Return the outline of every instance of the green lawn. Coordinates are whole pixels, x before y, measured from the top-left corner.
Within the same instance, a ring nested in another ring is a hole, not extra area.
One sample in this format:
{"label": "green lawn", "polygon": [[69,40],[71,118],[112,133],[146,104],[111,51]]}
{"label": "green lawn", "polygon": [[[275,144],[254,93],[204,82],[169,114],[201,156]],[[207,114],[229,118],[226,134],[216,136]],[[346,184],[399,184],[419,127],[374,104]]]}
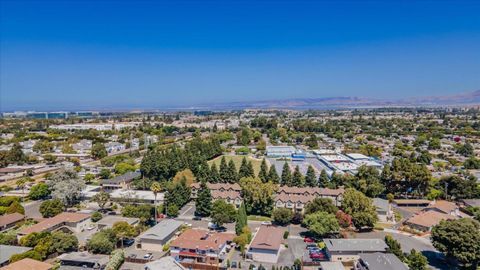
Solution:
{"label": "green lawn", "polygon": [[[227,163],[232,159],[234,162],[237,169],[237,171],[240,167],[243,158],[246,157],[247,161],[251,161],[255,172],[255,175],[258,175],[259,169],[260,171],[261,160],[253,158],[248,156],[242,155],[224,155],[226,159]],[[213,162],[217,165],[217,169],[219,169],[220,164],[222,156],[220,156],[216,158],[207,162],[210,166]]]}
{"label": "green lawn", "polygon": [[268,217],[262,216],[249,215],[247,218],[248,220],[253,221],[272,221],[272,218]]}

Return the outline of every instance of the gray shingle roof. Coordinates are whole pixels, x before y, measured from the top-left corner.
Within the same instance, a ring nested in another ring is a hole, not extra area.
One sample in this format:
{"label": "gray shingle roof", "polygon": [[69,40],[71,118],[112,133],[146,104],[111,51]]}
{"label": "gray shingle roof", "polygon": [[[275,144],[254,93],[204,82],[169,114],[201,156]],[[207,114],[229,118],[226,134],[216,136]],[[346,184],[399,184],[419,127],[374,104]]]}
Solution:
{"label": "gray shingle roof", "polygon": [[400,260],[400,259],[393,254],[377,253],[370,254],[360,254],[361,263],[367,266],[369,270],[408,270],[409,268],[404,264]]}
{"label": "gray shingle roof", "polygon": [[104,180],[103,179],[102,184],[119,184],[123,182],[127,182],[131,181],[136,178],[141,176],[141,173],[139,172],[128,172],[126,173],[118,176],[111,179]]}
{"label": "gray shingle roof", "polygon": [[172,219],[165,219],[160,222],[143,233],[137,238],[141,239],[162,240],[163,240],[178,229],[183,223],[184,222],[174,220]]}
{"label": "gray shingle roof", "polygon": [[27,247],[16,246],[6,245],[0,245],[0,264],[2,264],[8,261],[12,255],[17,254],[23,253],[32,249],[33,248]]}
{"label": "gray shingle roof", "polygon": [[385,244],[384,240],[380,239],[324,239],[326,246],[329,251],[335,251],[339,252],[343,251],[364,252],[383,252],[387,249],[387,245]]}

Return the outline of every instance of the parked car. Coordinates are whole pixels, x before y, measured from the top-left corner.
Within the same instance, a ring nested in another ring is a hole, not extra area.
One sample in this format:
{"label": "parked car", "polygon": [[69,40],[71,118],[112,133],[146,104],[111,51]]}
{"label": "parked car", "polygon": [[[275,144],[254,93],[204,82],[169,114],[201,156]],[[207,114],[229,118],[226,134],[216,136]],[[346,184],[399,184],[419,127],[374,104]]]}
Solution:
{"label": "parked car", "polygon": [[130,258],[134,259],[138,256],[135,254],[131,254],[127,257]]}
{"label": "parked car", "polygon": [[202,217],[198,216],[194,216],[192,219],[192,220],[196,220],[197,221],[202,220]]}
{"label": "parked car", "polygon": [[306,247],[308,248],[306,249],[313,248],[317,248],[318,247],[316,243],[307,243]]}
{"label": "parked car", "polygon": [[148,260],[152,259],[153,255],[152,253],[148,253],[144,255],[143,258]]}
{"label": "parked car", "polygon": [[272,225],[272,222],[268,221],[264,221],[260,223],[262,224],[260,225],[269,225],[267,226]]}
{"label": "parked car", "polygon": [[315,243],[315,240],[309,237],[305,237],[304,240],[305,243]]}
{"label": "parked car", "polygon": [[124,246],[130,246],[136,241],[133,239],[124,239],[123,242]]}

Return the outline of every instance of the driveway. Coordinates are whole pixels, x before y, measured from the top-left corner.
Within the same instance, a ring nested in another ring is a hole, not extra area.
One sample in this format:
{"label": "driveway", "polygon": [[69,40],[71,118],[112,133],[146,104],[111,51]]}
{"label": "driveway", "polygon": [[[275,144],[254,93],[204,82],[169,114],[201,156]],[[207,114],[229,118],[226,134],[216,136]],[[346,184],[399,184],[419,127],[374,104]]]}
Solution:
{"label": "driveway", "polygon": [[41,213],[39,212],[39,208],[41,204],[44,201],[38,200],[36,201],[28,202],[23,204],[23,205],[25,209],[25,216],[28,218],[37,219],[42,217]]}

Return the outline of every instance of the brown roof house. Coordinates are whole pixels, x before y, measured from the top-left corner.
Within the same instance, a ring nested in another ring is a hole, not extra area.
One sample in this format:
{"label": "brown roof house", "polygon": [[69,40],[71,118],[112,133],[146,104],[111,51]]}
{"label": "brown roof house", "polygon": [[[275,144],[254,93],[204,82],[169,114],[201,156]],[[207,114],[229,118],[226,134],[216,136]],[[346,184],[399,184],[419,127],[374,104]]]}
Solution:
{"label": "brown roof house", "polygon": [[90,214],[64,212],[52,217],[44,220],[30,227],[28,227],[22,230],[17,234],[17,238],[19,239],[31,233],[35,232],[50,231],[48,232],[54,231],[60,229],[65,229],[70,231],[74,233],[78,233],[83,231],[91,224]]}
{"label": "brown roof house", "polygon": [[405,225],[409,226],[409,227],[423,232],[427,232],[431,231],[432,227],[438,224],[443,220],[452,220],[456,219],[456,217],[448,214],[442,213],[432,210],[424,211],[417,214],[405,221]]}
{"label": "brown roof house", "polygon": [[[207,187],[211,190],[211,195],[213,200],[217,200],[222,199],[228,203],[232,204],[237,208],[240,206],[243,200],[240,193],[241,192],[241,188],[237,183],[233,184],[225,183],[207,183]],[[200,183],[193,183],[191,186],[191,198],[193,199],[197,198],[197,194],[200,187]]]}
{"label": "brown roof house", "polygon": [[8,265],[4,267],[0,268],[2,270],[50,270],[54,267],[52,265],[47,263],[28,258],[25,258],[21,260]]}
{"label": "brown roof house", "polygon": [[248,249],[247,256],[258,262],[277,263],[278,257],[280,253],[281,249],[281,245],[283,242],[283,235],[285,230],[279,227],[262,225],[257,232],[254,237]]}
{"label": "brown roof house", "polygon": [[188,229],[170,243],[170,255],[187,268],[198,268],[207,265],[219,266],[226,257],[229,246],[228,244],[232,242],[235,236],[233,233],[226,233],[212,232],[201,229]]}
{"label": "brown roof house", "polygon": [[13,214],[8,214],[1,216],[0,217],[0,231],[4,231],[9,229],[13,227],[18,223],[23,220],[24,220],[25,216],[19,213],[11,213]]}

